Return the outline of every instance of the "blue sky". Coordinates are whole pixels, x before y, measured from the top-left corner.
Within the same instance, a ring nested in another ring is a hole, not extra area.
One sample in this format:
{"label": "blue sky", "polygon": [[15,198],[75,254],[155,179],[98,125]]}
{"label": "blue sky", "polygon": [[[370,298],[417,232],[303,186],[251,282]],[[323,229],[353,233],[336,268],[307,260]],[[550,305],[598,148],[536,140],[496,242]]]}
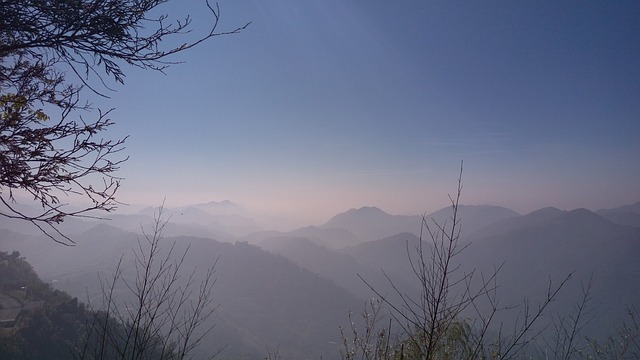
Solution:
{"label": "blue sky", "polygon": [[[582,207],[597,209],[640,201],[640,1],[505,1],[239,0],[218,2],[222,11],[220,30],[229,30],[251,20],[252,24],[240,34],[216,38],[173,59],[185,62],[160,73],[128,69],[125,86],[117,86],[109,101],[96,100],[96,105],[115,108],[113,136],[129,134],[127,149],[130,159],[119,172],[124,179],[119,200],[131,203],[159,204],[165,196],[169,206],[227,199],[253,209],[318,225],[347,208],[374,205],[395,214],[413,214],[440,209],[455,190],[460,161],[464,160],[464,203],[495,203],[524,213],[547,205],[567,209]],[[172,1],[162,9],[176,18],[189,13],[194,17],[193,36],[207,32],[206,6],[199,1]]]}

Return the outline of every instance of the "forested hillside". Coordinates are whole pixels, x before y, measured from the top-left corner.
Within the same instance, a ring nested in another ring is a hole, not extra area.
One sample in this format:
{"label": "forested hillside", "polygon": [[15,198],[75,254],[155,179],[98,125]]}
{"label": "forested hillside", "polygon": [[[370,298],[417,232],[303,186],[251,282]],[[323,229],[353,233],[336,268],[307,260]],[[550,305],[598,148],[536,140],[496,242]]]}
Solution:
{"label": "forested hillside", "polygon": [[92,319],[90,312],[75,298],[42,282],[32,268],[18,252],[7,253],[0,251],[0,359],[72,359],[72,351],[76,351],[88,335],[88,325]]}

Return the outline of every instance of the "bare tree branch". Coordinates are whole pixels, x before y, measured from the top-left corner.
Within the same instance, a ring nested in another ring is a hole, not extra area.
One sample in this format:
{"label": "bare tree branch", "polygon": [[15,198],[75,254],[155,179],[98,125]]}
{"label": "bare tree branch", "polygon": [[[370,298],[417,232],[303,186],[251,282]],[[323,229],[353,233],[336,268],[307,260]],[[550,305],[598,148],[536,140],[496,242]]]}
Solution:
{"label": "bare tree branch", "polygon": [[[124,65],[163,72],[169,65],[177,63],[169,58],[217,36],[235,34],[245,29],[249,23],[228,31],[218,31],[221,11],[217,4],[204,3],[211,16],[209,31],[192,40],[166,47],[169,39],[182,39],[193,30],[191,17],[171,21],[167,14],[150,17],[166,0],[0,0],[0,217],[28,221],[54,241],[73,246],[73,240],[58,230],[57,226],[67,217],[96,217],[94,211],[113,211],[119,203],[114,198],[123,180],[115,174],[128,157],[121,155],[127,137],[111,140],[103,135],[114,123],[109,117],[111,111],[98,110],[94,120],[86,121],[83,116],[94,110],[88,102],[80,101],[85,88],[105,98],[102,88],[109,89],[106,78],[124,83]],[[40,208],[35,214],[17,208],[18,195],[30,197]],[[71,209],[68,203],[73,197],[90,203],[80,209]],[[75,75],[75,80],[66,79],[67,71]]]}
{"label": "bare tree branch", "polygon": [[[77,359],[188,359],[196,348],[210,332],[214,326],[211,318],[219,307],[213,303],[213,290],[216,261],[205,271],[202,282],[196,283],[197,268],[185,275],[183,271],[189,247],[180,253],[175,253],[176,243],[171,243],[168,249],[163,249],[163,229],[167,222],[164,218],[164,210],[161,205],[156,216],[152,231],[144,234],[143,239],[138,241],[137,248],[133,249],[135,276],[131,282],[124,274],[124,264],[121,258],[112,277],[106,282],[101,281],[103,299],[101,305],[95,310],[90,303],[94,316],[89,337],[78,348]],[[116,297],[119,292],[123,298]],[[124,288],[127,292],[121,293]]]}

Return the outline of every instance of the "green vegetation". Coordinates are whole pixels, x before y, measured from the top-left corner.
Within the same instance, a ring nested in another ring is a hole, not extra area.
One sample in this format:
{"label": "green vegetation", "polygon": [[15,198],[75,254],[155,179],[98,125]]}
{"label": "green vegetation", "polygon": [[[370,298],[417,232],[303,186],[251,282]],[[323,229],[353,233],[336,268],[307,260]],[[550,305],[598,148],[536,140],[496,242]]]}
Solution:
{"label": "green vegetation", "polygon": [[[86,337],[87,331],[86,325],[92,314],[75,298],[71,298],[68,294],[54,289],[41,281],[31,267],[18,252],[8,253],[0,252],[0,296],[15,298],[21,304],[15,322],[1,329],[0,344],[0,359],[70,359],[72,350],[79,341]],[[3,307],[2,312],[9,310]]]}
{"label": "green vegetation", "polygon": [[[86,350],[96,348],[102,340],[100,334],[95,331],[95,325],[99,320],[107,321],[109,334],[115,338],[124,337],[131,326],[108,317],[109,313],[102,311],[91,311],[88,307],[66,293],[52,288],[40,280],[31,267],[16,251],[11,254],[0,252],[0,261],[2,268],[0,272],[0,297],[16,297],[20,305],[15,321],[0,330],[0,359],[99,359],[110,359],[121,358],[113,346],[104,347],[102,355],[98,356]],[[180,358],[173,351],[164,357],[159,356],[158,349],[145,348],[144,356],[131,356],[127,358],[170,359]],[[0,313],[10,309],[2,308]]]}

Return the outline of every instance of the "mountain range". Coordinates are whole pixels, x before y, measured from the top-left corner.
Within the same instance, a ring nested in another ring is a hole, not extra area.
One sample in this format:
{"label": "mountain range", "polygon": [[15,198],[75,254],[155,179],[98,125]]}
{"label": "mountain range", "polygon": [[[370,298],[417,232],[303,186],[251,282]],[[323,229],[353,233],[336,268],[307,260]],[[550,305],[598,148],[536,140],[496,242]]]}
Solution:
{"label": "mountain range", "polygon": [[[421,225],[451,224],[451,207],[424,215],[391,215],[376,207],[353,208],[335,216],[322,225],[305,227],[285,232],[265,229],[243,209],[227,201],[169,209],[164,241],[181,251],[189,247],[186,271],[204,269],[216,263],[215,302],[221,305],[214,316],[217,326],[202,350],[209,353],[225,347],[219,358],[240,359],[262,359],[267,350],[277,349],[283,357],[300,359],[337,358],[340,341],[339,327],[348,326],[348,313],[358,313],[366,300],[375,296],[372,288],[380,293],[393,294],[391,284],[408,295],[417,296],[419,289],[408,258],[414,255],[419,245],[430,252],[431,240]],[[640,202],[630,205],[594,211],[583,209],[567,211],[547,207],[524,215],[503,207],[484,205],[461,205],[458,210],[462,243],[467,247],[454,259],[461,272],[473,273],[477,280],[499,268],[497,295],[503,305],[516,306],[515,317],[522,309],[522,299],[529,299],[532,305],[545,296],[550,282],[556,284],[568,275],[572,277],[547,315],[570,313],[584,286],[590,282],[589,322],[584,330],[595,336],[603,336],[625,317],[625,307],[640,304],[640,261],[640,206]],[[133,271],[131,251],[142,237],[141,230],[153,223],[153,209],[143,209],[139,214],[113,215],[108,222],[70,220],[62,228],[77,244],[64,248],[18,222],[0,219],[0,251],[20,251],[44,280],[80,299],[94,302],[100,299],[99,279],[112,274],[121,255],[127,271]],[[514,321],[506,315],[502,321]]]}

